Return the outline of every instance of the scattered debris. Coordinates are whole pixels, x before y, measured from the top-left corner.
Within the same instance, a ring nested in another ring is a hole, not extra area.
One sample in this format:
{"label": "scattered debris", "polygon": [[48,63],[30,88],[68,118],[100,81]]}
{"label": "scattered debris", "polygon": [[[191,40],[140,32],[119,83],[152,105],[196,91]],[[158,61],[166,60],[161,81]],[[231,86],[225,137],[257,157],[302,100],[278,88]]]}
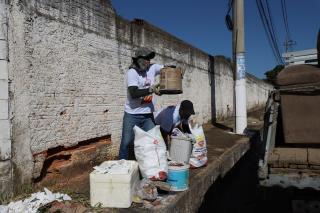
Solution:
{"label": "scattered debris", "polygon": [[164,190],[162,191],[167,191],[167,192],[171,191],[171,185],[169,183],[160,181],[153,181],[152,184],[154,185],[159,189]]}
{"label": "scattered debris", "polygon": [[156,200],[151,203],[153,206],[157,206],[161,204],[161,200],[157,200],[159,199]]}
{"label": "scattered debris", "polygon": [[71,200],[71,197],[66,194],[57,193],[53,193],[49,190],[46,188],[44,188],[44,192],[40,192],[34,193],[28,198],[23,200],[20,200],[15,202],[11,202],[7,205],[0,205],[0,212],[3,213],[14,213],[18,212],[31,213],[36,213],[37,211],[40,207],[45,205],[54,201],[64,201]]}
{"label": "scattered debris", "polygon": [[38,212],[46,212],[59,213],[57,212],[69,213],[88,212],[89,212],[88,208],[84,205],[80,203],[71,202],[69,201],[62,202],[56,201],[51,202],[53,203],[49,203],[44,206],[40,207],[38,210]]}
{"label": "scattered debris", "polygon": [[110,164],[102,164],[99,166],[92,167],[98,172],[96,173],[103,174],[128,174],[130,170],[131,166],[130,162],[128,162],[125,160],[118,160],[120,161],[116,161]]}
{"label": "scattered debris", "polygon": [[231,131],[230,131],[226,133],[230,134],[235,135],[236,135],[236,133]]}
{"label": "scattered debris", "polygon": [[226,150],[223,148],[214,148],[214,151],[220,152],[224,152]]}
{"label": "scattered debris", "polygon": [[144,178],[146,179],[143,179],[136,185],[133,197],[133,201],[141,202],[142,200],[153,201],[157,199],[158,193],[158,192],[156,187],[151,180]]}

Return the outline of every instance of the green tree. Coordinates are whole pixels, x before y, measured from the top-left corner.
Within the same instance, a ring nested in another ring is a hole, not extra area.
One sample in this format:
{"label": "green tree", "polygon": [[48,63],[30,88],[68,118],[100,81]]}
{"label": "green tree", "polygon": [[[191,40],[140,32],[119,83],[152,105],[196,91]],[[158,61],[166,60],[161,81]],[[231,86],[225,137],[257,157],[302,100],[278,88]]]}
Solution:
{"label": "green tree", "polygon": [[265,81],[274,85],[276,84],[276,78],[277,76],[281,71],[284,67],[283,65],[277,65],[277,66],[273,68],[273,69],[266,72],[264,74],[266,77]]}

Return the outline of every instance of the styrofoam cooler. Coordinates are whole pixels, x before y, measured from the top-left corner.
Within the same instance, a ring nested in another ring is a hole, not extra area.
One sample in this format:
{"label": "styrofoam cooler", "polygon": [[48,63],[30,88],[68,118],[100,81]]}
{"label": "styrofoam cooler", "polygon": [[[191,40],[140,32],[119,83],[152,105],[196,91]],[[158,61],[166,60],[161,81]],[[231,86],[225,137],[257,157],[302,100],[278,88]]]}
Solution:
{"label": "styrofoam cooler", "polygon": [[[103,208],[104,207],[127,208],[131,206],[132,200],[132,196],[135,185],[137,184],[139,180],[138,163],[135,161],[126,161],[131,163],[130,164],[129,174],[100,174],[96,171],[90,172],[90,200],[91,206],[95,206],[96,204],[101,203]],[[101,166],[106,166],[115,162],[116,161],[106,161],[101,164]]]}
{"label": "styrofoam cooler", "polygon": [[171,136],[171,141],[169,154],[172,161],[184,163],[188,164],[189,162],[190,157],[192,149],[192,145],[191,140],[190,138],[174,136]]}

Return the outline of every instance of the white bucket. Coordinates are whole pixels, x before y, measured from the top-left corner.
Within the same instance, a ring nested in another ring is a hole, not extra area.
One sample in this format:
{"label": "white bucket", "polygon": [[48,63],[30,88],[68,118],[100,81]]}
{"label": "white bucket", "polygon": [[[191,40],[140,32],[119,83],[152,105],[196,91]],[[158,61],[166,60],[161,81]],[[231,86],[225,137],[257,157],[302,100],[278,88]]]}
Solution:
{"label": "white bucket", "polygon": [[189,185],[189,164],[176,163],[173,162],[169,163],[167,182],[171,185],[171,191],[184,191],[188,189]]}
{"label": "white bucket", "polygon": [[191,155],[192,150],[192,146],[191,139],[184,137],[171,136],[170,150],[169,152],[171,160],[177,162],[189,164],[189,160]]}

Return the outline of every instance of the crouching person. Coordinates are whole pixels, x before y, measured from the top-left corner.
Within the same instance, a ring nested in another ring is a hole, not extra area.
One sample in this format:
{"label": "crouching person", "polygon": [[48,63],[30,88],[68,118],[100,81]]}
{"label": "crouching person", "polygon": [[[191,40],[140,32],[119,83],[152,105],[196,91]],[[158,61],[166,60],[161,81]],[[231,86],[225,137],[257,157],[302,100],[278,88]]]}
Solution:
{"label": "crouching person", "polygon": [[160,129],[165,142],[166,142],[167,148],[169,148],[170,142],[170,136],[172,132],[173,129],[177,127],[184,132],[188,132],[189,134],[188,120],[190,116],[195,114],[192,101],[187,100],[183,100],[180,104],[173,106],[169,106],[163,109],[156,113],[155,118],[155,124],[160,125]]}

